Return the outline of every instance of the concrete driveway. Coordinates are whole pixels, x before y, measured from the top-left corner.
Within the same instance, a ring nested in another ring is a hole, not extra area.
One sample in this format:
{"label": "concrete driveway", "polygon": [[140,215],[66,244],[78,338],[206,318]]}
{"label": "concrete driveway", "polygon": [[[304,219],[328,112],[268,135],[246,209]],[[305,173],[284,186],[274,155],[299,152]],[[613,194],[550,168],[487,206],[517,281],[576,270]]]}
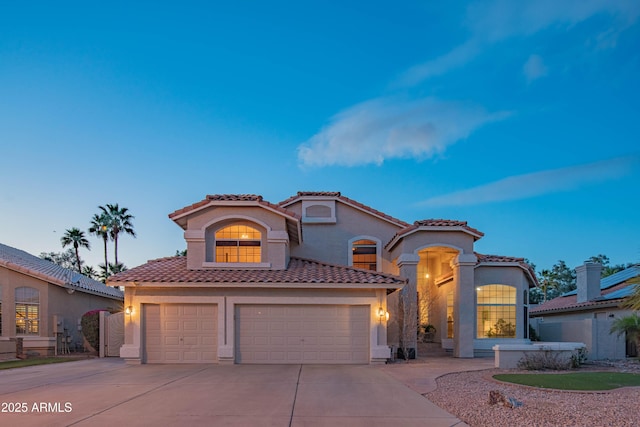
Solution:
{"label": "concrete driveway", "polygon": [[178,425],[237,426],[465,426],[453,416],[433,404],[398,378],[398,372],[388,373],[376,366],[259,365],[127,365],[121,360],[113,358],[91,360],[0,371],[0,425],[41,426],[173,426]]}

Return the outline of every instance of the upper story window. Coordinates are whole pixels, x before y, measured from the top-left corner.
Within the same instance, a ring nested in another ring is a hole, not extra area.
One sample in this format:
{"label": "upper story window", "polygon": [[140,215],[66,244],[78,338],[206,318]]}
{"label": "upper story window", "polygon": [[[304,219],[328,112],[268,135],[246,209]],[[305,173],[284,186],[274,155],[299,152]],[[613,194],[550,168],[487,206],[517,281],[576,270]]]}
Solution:
{"label": "upper story window", "polygon": [[261,263],[261,232],[254,228],[246,225],[230,225],[215,232],[215,262],[222,263]]}
{"label": "upper story window", "polygon": [[16,323],[16,334],[19,335],[31,334],[35,335],[39,334],[39,290],[29,287],[17,287],[15,291]]}
{"label": "upper story window", "polygon": [[377,271],[377,242],[370,240],[363,239],[353,242],[352,247],[352,266],[356,268],[366,269],[374,271]]}
{"label": "upper story window", "polygon": [[477,338],[515,338],[516,334],[516,288],[512,286],[493,284],[479,287],[476,292],[477,296]]}

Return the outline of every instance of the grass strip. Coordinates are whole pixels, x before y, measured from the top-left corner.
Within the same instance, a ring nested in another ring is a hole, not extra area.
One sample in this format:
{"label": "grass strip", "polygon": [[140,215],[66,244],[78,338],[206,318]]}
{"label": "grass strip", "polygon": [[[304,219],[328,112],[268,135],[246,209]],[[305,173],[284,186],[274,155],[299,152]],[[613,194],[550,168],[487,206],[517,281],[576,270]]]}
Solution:
{"label": "grass strip", "polygon": [[564,390],[591,391],[611,390],[622,387],[633,386],[640,386],[640,374],[613,372],[579,372],[575,373],[553,374],[535,373],[537,374],[498,374],[493,376],[496,380],[541,388]]}
{"label": "grass strip", "polygon": [[58,363],[70,362],[80,360],[86,360],[86,357],[46,357],[42,358],[34,358],[30,359],[16,360],[0,362],[0,370],[18,368],[30,366],[51,364]]}

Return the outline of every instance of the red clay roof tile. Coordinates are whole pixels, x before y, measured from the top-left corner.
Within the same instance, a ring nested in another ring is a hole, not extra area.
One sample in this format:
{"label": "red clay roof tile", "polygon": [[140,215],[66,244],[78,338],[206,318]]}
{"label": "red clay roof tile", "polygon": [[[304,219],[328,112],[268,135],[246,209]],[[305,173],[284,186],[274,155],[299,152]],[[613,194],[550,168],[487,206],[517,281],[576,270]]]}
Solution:
{"label": "red clay roof tile", "polygon": [[401,220],[386,214],[371,207],[344,196],[342,196],[340,192],[330,192],[326,191],[320,192],[300,191],[295,195],[277,204],[280,206],[287,206],[301,198],[305,197],[328,197],[335,198],[345,203],[353,206],[385,219],[398,225],[404,227],[409,226],[409,224]]}
{"label": "red clay roof tile", "polygon": [[169,215],[170,220],[187,213],[207,205],[212,202],[219,201],[225,202],[225,201],[256,202],[260,205],[270,208],[285,215],[297,220],[301,217],[295,213],[284,208],[279,205],[264,201],[262,196],[250,194],[219,194],[215,195],[208,195],[201,201],[175,211]]}
{"label": "red clay roof tile", "polygon": [[315,261],[292,257],[286,270],[248,269],[214,269],[192,270],[187,269],[186,257],[181,256],[152,260],[142,265],[120,273],[109,278],[109,282],[160,282],[201,283],[288,283],[346,284],[365,285],[369,284],[382,285],[388,285],[392,288],[400,287],[407,281],[398,276],[341,266],[322,263]]}

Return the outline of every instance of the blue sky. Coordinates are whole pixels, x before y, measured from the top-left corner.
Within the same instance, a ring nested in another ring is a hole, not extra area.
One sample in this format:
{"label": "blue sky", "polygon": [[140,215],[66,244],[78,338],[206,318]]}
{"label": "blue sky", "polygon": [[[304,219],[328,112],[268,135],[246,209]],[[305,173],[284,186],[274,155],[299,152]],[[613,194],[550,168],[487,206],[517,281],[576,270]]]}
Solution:
{"label": "blue sky", "polygon": [[[462,219],[486,234],[475,246],[482,253],[527,257],[543,269],[562,259],[573,267],[602,252],[614,263],[640,262],[640,23],[640,3],[634,0],[547,1],[523,2],[492,0],[475,2],[382,1],[352,2],[117,2],[4,2],[0,7],[0,242],[34,253],[62,250],[59,241],[66,228],[86,229],[99,204],[118,203],[131,209],[138,238],[122,238],[119,258],[131,267],[185,248],[181,229],[167,218],[168,213],[203,199],[207,194],[254,193],[276,203],[300,191],[335,191],[409,222],[430,218]],[[92,251],[80,253],[89,264],[97,265],[102,258],[101,242],[91,237]]]}

